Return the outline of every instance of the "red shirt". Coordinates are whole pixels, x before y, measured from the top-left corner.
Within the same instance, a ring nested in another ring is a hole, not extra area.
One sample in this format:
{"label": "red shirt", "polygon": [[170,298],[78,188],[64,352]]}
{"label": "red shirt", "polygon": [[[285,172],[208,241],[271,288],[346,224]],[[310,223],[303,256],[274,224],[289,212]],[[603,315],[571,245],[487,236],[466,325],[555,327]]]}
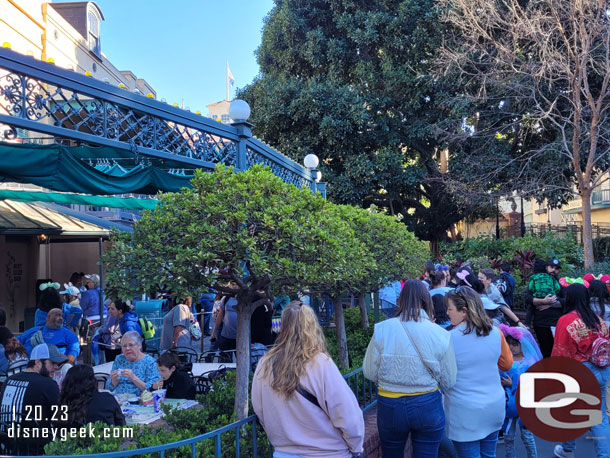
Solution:
{"label": "red shirt", "polygon": [[599,327],[599,331],[588,328],[575,310],[559,318],[556,328],[554,344],[551,356],[562,356],[570,358],[580,362],[589,361],[591,354],[593,342],[600,336],[608,338],[609,332],[607,324],[602,319]]}

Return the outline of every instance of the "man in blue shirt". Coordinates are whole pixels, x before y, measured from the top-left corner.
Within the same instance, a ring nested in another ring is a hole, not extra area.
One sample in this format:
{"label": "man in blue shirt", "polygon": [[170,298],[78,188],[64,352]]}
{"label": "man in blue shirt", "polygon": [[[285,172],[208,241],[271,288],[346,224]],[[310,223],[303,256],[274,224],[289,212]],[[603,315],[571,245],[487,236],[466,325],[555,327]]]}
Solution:
{"label": "man in blue shirt", "polygon": [[51,309],[48,313],[45,325],[31,328],[17,338],[25,347],[29,354],[31,354],[32,348],[43,343],[54,344],[73,364],[80,352],[79,340],[76,334],[70,330],[63,327],[63,312],[59,309]]}
{"label": "man in blue shirt", "polygon": [[401,291],[401,285],[400,281],[394,281],[389,283],[381,289],[379,291],[379,297],[381,310],[384,315],[388,318],[393,317],[395,313],[397,305],[397,300],[400,295]]}

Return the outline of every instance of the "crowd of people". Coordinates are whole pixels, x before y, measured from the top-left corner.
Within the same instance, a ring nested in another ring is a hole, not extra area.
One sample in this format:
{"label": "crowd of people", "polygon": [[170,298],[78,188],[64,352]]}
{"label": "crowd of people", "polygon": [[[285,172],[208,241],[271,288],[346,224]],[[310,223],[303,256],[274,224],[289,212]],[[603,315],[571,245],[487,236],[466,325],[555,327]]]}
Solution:
{"label": "crowd of people", "polygon": [[[598,362],[593,344],[597,338],[609,339],[607,319],[610,315],[610,277],[575,279],[557,278],[562,264],[554,258],[544,262],[537,262],[524,298],[529,310],[523,322],[512,309],[516,284],[508,265],[502,265],[498,273],[486,268],[476,273],[467,262],[455,269],[430,263],[423,278],[393,281],[379,291],[380,309],[387,318],[376,325],[363,362],[364,376],[378,384],[377,425],[383,457],[404,457],[406,444],[410,437],[413,457],[495,457],[499,436],[504,441],[506,458],[516,457],[515,438],[518,429],[528,457],[537,457],[535,435],[521,423],[516,406],[517,388],[520,376],[543,357],[562,356],[581,362],[593,372],[604,394],[610,378],[610,367]],[[321,329],[311,309],[299,301],[290,304],[282,313],[282,329],[274,347],[261,360],[254,375],[252,390],[253,406],[275,449],[275,458],[318,457],[356,457],[363,452],[364,421],[353,393],[328,355]],[[610,430],[605,402],[602,398],[602,422],[590,429],[597,457],[610,457]],[[566,458],[575,456],[575,440],[555,445],[554,456]]]}
{"label": "crowd of people", "polygon": [[[200,352],[203,335],[215,334],[212,348],[235,349],[237,315],[234,298],[208,293],[202,294],[195,305],[190,297],[170,297],[162,319],[159,348],[154,354],[162,353],[156,359],[146,352],[146,322],[141,321],[131,300],[101,296],[99,277],[75,272],[62,287],[58,282],[48,281],[40,283],[34,325],[16,337],[7,326],[5,312],[0,307],[0,374],[12,374],[5,381],[0,402],[0,429],[5,432],[13,424],[19,424],[21,429],[54,427],[67,428],[100,420],[110,425],[125,425],[125,419],[116,398],[138,397],[157,389],[166,389],[165,398],[195,399],[195,381],[182,360],[178,356],[183,349]],[[102,386],[91,365],[83,363],[82,345],[91,345],[94,363],[112,362],[112,367],[106,383]],[[267,345],[271,343],[271,315],[264,311],[253,318],[253,325],[269,328],[253,333],[253,343],[264,338]],[[46,441],[17,441],[18,452],[28,454],[41,454]],[[103,322],[89,342],[84,337],[82,329],[93,321]],[[43,409],[36,421],[30,423],[28,413],[32,408]],[[201,311],[204,315],[202,331],[196,315]],[[209,329],[214,315],[214,330]],[[57,412],[66,412],[65,419]]]}
{"label": "crowd of people", "polygon": [[[503,436],[507,458],[515,457],[515,439],[517,428],[529,458],[537,456],[535,436],[520,420],[516,406],[517,388],[521,374],[543,357],[562,356],[581,362],[593,372],[604,394],[610,379],[610,366],[598,362],[594,342],[598,339],[610,339],[608,328],[610,313],[610,277],[559,278],[561,263],[556,259],[535,263],[524,298],[529,310],[523,321],[513,311],[515,284],[508,265],[476,272],[467,262],[457,268],[429,263],[423,278],[392,281],[379,291],[379,303],[385,319],[376,325],[363,362],[363,374],[378,385],[377,425],[383,457],[403,457],[409,437],[414,457],[495,457],[499,436]],[[301,301],[282,301],[282,325],[278,336],[271,332],[272,307],[259,308],[251,320],[253,345],[271,346],[257,364],[252,384],[252,404],[275,450],[274,458],[355,457],[363,452],[364,422],[358,402],[328,352],[322,329],[313,309]],[[126,423],[116,398],[100,390],[92,367],[79,361],[80,345],[78,319],[95,317],[100,308],[99,277],[74,275],[63,289],[53,281],[41,284],[35,326],[16,337],[6,326],[4,313],[0,308],[0,370],[22,364],[26,369],[7,378],[0,403],[1,423],[20,422],[21,427],[41,427],[45,421],[27,422],[26,406],[42,406],[44,418],[67,427],[100,420],[114,426]],[[105,388],[117,396],[135,396],[164,387],[168,398],[194,399],[195,384],[172,349],[199,347],[202,335],[210,335],[213,349],[228,350],[235,348],[237,320],[236,298],[208,293],[197,302],[214,317],[201,331],[196,315],[197,308],[190,297],[174,298],[163,319],[160,356],[156,359],[145,351],[146,342],[144,328],[130,301],[110,298],[103,302],[108,314],[96,336],[112,366]],[[602,398],[602,422],[590,429],[598,457],[610,457],[610,431],[605,402]],[[555,445],[556,457],[575,457],[575,440]],[[88,291],[87,312],[77,313]],[[57,420],[55,412],[66,412]]]}

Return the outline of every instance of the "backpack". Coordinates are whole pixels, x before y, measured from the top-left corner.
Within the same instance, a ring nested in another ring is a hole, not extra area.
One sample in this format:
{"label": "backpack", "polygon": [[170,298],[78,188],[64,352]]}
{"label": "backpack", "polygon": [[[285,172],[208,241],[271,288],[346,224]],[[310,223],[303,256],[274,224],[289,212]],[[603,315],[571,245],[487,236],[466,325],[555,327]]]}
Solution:
{"label": "backpack", "polygon": [[140,326],[142,331],[143,338],[146,339],[150,339],[154,337],[155,333],[155,329],[153,324],[148,318],[144,317],[140,317],[138,320]]}
{"label": "backpack", "polygon": [[602,337],[598,332],[598,336],[593,343],[591,355],[589,361],[599,367],[606,367],[610,366],[610,341],[604,337]]}

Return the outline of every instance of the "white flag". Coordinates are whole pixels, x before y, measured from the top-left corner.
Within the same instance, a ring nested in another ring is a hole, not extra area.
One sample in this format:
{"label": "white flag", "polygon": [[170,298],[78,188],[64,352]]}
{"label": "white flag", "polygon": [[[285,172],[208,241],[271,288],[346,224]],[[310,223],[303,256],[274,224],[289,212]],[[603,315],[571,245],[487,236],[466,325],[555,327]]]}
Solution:
{"label": "white flag", "polygon": [[229,81],[231,86],[233,86],[235,80],[233,75],[227,63],[227,77]]}

